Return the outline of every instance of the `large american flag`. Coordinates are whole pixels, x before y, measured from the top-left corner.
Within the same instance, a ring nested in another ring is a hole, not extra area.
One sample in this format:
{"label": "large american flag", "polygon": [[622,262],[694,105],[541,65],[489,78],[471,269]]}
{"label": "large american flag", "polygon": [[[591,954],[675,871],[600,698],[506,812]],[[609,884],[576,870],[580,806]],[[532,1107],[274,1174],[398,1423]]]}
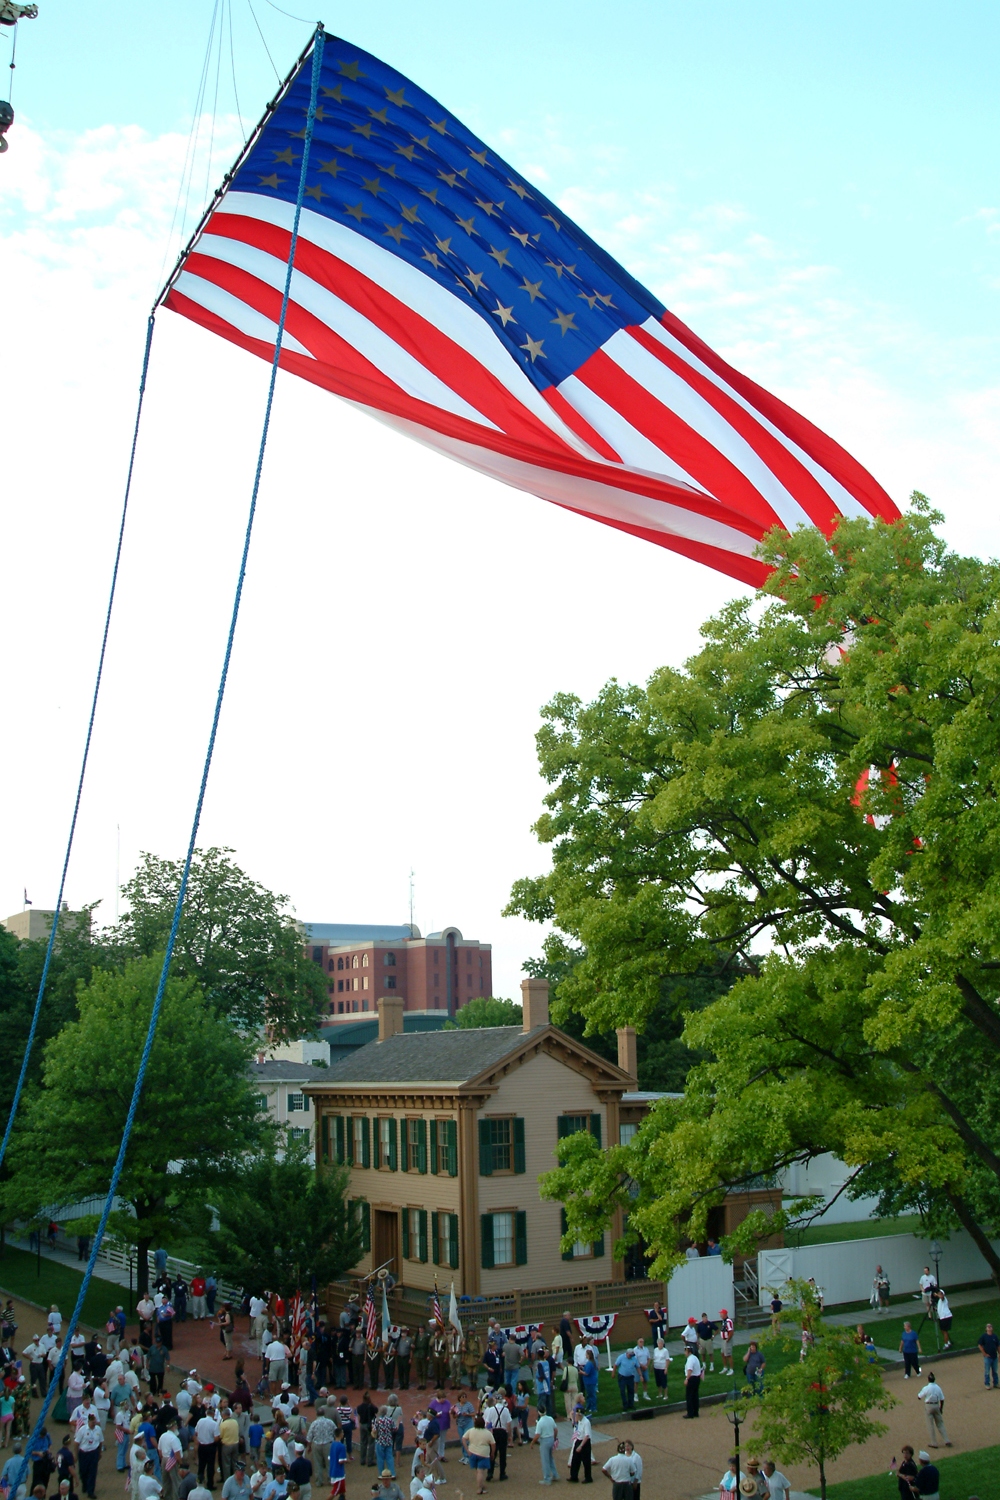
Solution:
{"label": "large american flag", "polygon": [[[374,413],[380,420],[484,474],[697,560],[754,586],[767,571],[752,553],[769,527],[814,524],[829,533],[841,515],[896,518],[896,505],[862,466],[813,424],[728,365],[529,182],[430,96],[384,62],[338,38],[326,38],[281,366]],[[308,52],[291,75],[175,269],[163,298],[167,306],[271,362],[301,169],[311,84]]]}

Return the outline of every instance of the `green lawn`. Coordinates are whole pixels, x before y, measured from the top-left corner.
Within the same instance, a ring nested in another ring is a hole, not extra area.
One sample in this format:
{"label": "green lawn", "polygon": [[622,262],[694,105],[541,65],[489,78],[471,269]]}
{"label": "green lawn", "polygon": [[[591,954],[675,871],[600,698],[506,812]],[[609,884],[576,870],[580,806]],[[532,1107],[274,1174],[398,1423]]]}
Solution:
{"label": "green lawn", "polygon": [[786,1246],[795,1247],[918,1232],[921,1224],[919,1215],[908,1215],[886,1220],[872,1219],[854,1222],[823,1224],[821,1221],[800,1232],[786,1232]]}
{"label": "green lawn", "polygon": [[[46,1307],[56,1304],[67,1320],[78,1296],[83,1273],[73,1268],[42,1257],[39,1276],[37,1257],[31,1253],[4,1245],[0,1250],[0,1287],[8,1294],[38,1303]],[[128,1290],[95,1276],[90,1284],[81,1317],[83,1323],[103,1330],[110,1310],[119,1303],[126,1304]]]}
{"label": "green lawn", "polygon": [[[951,1336],[952,1345],[956,1349],[975,1347],[988,1322],[992,1322],[995,1329],[1000,1329],[1000,1300],[994,1299],[955,1308]],[[891,1349],[897,1348],[902,1334],[903,1318],[859,1314],[859,1319],[873,1335],[878,1346]],[[928,1319],[919,1330],[923,1359],[931,1356],[937,1351],[936,1328]],[[924,1318],[923,1304],[914,1300],[906,1316],[916,1331]]]}
{"label": "green lawn", "polygon": [[[742,1357],[747,1346],[738,1346],[734,1352],[734,1366],[738,1373],[734,1379],[721,1374],[721,1358],[717,1350],[714,1358],[715,1372],[703,1375],[700,1391],[702,1397],[730,1391],[734,1386],[742,1387]],[[606,1368],[606,1356],[602,1350],[602,1362],[598,1393],[598,1415],[622,1410],[616,1374]],[[678,1354],[673,1356],[669,1371],[668,1399],[671,1403],[684,1400],[683,1372],[683,1357]],[[763,1349],[767,1360],[765,1380],[768,1372],[775,1372],[798,1357],[797,1348],[782,1350],[772,1346]],[[650,1370],[649,1392],[652,1404],[657,1404],[654,1378]],[[647,1406],[637,1382],[637,1406]],[[620,1350],[613,1347],[612,1358],[616,1358]]]}
{"label": "green lawn", "polygon": [[[983,1500],[991,1500],[998,1494],[998,1476],[1000,1472],[1000,1445],[943,1458],[939,1462],[942,1500],[963,1500],[978,1495]],[[897,1482],[885,1471],[869,1477],[827,1486],[827,1500],[898,1500]],[[808,1492],[814,1495],[820,1494],[817,1486]]]}

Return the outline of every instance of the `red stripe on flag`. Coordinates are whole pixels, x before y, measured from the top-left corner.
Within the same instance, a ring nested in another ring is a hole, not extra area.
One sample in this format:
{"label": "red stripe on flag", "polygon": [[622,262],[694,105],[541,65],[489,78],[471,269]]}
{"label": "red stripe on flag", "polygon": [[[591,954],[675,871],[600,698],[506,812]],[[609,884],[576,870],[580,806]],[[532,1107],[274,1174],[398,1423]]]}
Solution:
{"label": "red stripe on flag", "polygon": [[763,532],[782,522],[749,479],[709,441],[696,432],[602,351],[598,349],[576,372],[576,377],[661,450],[666,458],[671,457],[699,484],[719,501],[740,511]]}
{"label": "red stripe on flag", "polygon": [[829,535],[841,515],[832,498],[815,477],[774,434],[769,431],[743,406],[641,327],[632,327],[627,330],[645,350],[687,383],[739,433],[807,513],[812,522]]}
{"label": "red stripe on flag", "polygon": [[660,321],[667,330],[843,485],[872,515],[890,521],[899,519],[900,513],[895,504],[867,470],[835,441],[798,413],[750,379],[731,367],[668,310]]}
{"label": "red stripe on flag", "polygon": [[620,456],[610,445],[583,417],[569,402],[558,388],[552,385],[542,392],[543,397],[552,408],[580,438],[594,448],[597,453],[612,463],[620,464],[624,462]]}
{"label": "red stripe on flag", "polygon": [[[332,254],[300,236],[294,267],[362,314],[464,400],[509,435],[562,450],[566,446],[556,433],[535,417],[516,398],[505,385],[456,342],[372,280]],[[286,263],[290,245],[290,232],[254,218],[220,212],[214,215],[205,231],[241,241]]]}

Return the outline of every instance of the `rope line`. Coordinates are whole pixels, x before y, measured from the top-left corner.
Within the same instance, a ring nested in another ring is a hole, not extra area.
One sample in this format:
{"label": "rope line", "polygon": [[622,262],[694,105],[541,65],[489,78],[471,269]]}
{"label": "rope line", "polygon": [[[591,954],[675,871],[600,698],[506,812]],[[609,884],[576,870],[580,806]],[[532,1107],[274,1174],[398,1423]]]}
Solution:
{"label": "rope line", "polygon": [[279,318],[262,431],[237,584],[211,728],[183,872],[153,1006],[129,1108],[106,1199],[79,1292],[65,1335],[63,1346],[34,1429],[27,1444],[22,1464],[11,1489],[14,1500],[27,1472],[28,1456],[36,1447],[62,1375],[70,1345],[79,1320],[118,1187],[158,1025],[184,903],[220,719],[243,590],[289,301],[316,109],[324,43],[324,31],[320,24],[316,29],[313,52],[310,99],[306,121],[303,155],[281,309]]}
{"label": "rope line", "polygon": [[68,838],[62,868],[56,905],[24,1054],[0,1149],[0,1165],[5,1157],[26,1078],[37,1031],[45,991],[55,946],[67,875],[77,824],[103,674],[111,620],[116,591],[148,369],[154,325],[154,313],[148,319],[138,400],[109,594],[99,655],[98,665]]}

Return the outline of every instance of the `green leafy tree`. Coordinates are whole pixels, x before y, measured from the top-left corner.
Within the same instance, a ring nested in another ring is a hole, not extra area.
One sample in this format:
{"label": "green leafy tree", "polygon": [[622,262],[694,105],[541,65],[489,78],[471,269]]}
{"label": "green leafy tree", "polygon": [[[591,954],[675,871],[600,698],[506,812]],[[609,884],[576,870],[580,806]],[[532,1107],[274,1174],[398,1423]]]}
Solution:
{"label": "green leafy tree", "polygon": [[[131,1206],[132,1214],[116,1213],[111,1228],[138,1245],[140,1293],[145,1289],[145,1254],[154,1239],[168,1236],[185,1201],[204,1202],[206,1184],[237,1169],[245,1151],[266,1138],[266,1128],[249,1081],[250,1043],[210,1009],[194,980],[174,977],[168,983],[143,1090],[119,1186],[119,1195]],[[97,972],[79,995],[79,1013],[45,1046],[41,1082],[27,1098],[9,1150],[13,1175],[6,1192],[25,1218],[47,1205],[71,1202],[107,1191],[131,1099],[160,971],[158,957],[129,962],[122,973]]]}
{"label": "green leafy tree", "polygon": [[[920,496],[897,524],[845,519],[831,541],[811,529],[769,538],[764,552],[775,568],[761,601],[737,600],[702,628],[706,645],[681,670],[661,669],[643,689],[610,683],[590,706],[563,695],[548,707],[539,743],[542,771],[552,787],[536,832],[553,849],[550,874],[514,887],[518,910],[549,922],[584,954],[563,980],[563,992],[594,1030],[648,1023],[669,974],[737,971],[748,976],[685,1020],[683,1043],[706,1058],[689,1073],[684,1099],[659,1103],[629,1146],[598,1153],[591,1141],[569,1138],[543,1189],[566,1203],[569,1239],[594,1240],[618,1204],[652,1250],[658,1274],[676,1264],[684,1238],[703,1239],[709,1211],[731,1190],[831,1151],[851,1166],[849,1195],[879,1194],[883,1214],[917,1208],[935,1233],[964,1225],[1000,1281],[1000,1262],[985,1231],[1000,1222],[1000,600],[1000,568],[947,551]],[[741,1245],[788,1221],[749,1216]]]}
{"label": "green leafy tree", "polygon": [[[320,1010],[328,1000],[328,986],[321,969],[306,956],[302,929],[285,907],[288,900],[252,880],[230,857],[232,849],[212,848],[195,853],[173,961],[173,973],[196,980],[213,1007],[239,1028],[256,1031],[265,1026],[273,1039],[314,1034]],[[162,951],[166,944],[182,873],[182,863],[144,853],[137,871],[121,891],[128,907],[126,915],[105,936],[111,954],[117,962]]]}
{"label": "green leafy tree", "polygon": [[869,1415],[874,1411],[887,1410],[897,1403],[884,1386],[879,1362],[872,1363],[849,1329],[825,1325],[809,1284],[793,1280],[781,1292],[786,1304],[778,1334],[765,1339],[765,1347],[780,1348],[790,1354],[801,1349],[801,1327],[805,1323],[814,1338],[803,1359],[792,1359],[775,1373],[766,1375],[766,1391],[755,1400],[755,1435],[758,1443],[783,1463],[809,1463],[818,1470],[821,1500],[827,1500],[827,1465],[853,1444],[861,1444],[888,1431],[886,1425]]}
{"label": "green leafy tree", "polygon": [[272,1152],[246,1159],[221,1186],[215,1199],[220,1227],[211,1235],[209,1253],[221,1274],[247,1289],[276,1291],[287,1297],[300,1290],[307,1294],[313,1276],[320,1290],[356,1264],[362,1253],[361,1226],[345,1197],[350,1170],[330,1164],[316,1170],[304,1147],[290,1142],[282,1157]]}
{"label": "green leafy tree", "polygon": [[475,997],[457,1011],[454,1022],[445,1022],[445,1029],[460,1028],[501,1027],[522,1024],[522,1007],[507,999],[491,997]]}

